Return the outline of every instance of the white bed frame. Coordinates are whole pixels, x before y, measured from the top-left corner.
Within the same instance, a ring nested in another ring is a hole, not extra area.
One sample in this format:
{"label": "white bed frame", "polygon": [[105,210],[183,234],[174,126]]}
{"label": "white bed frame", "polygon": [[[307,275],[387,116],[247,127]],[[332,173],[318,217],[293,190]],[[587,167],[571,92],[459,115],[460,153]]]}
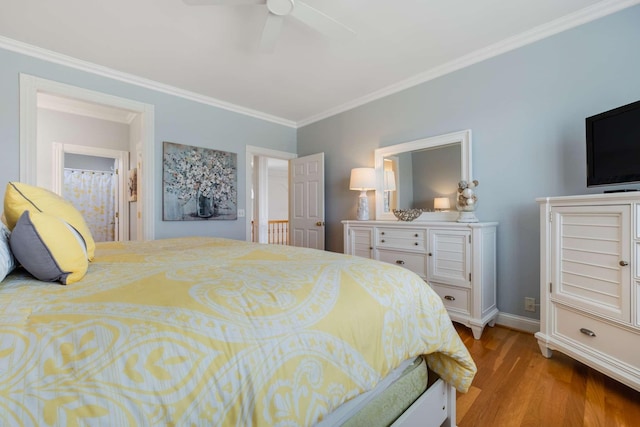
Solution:
{"label": "white bed frame", "polygon": [[446,383],[439,377],[396,421],[391,425],[394,427],[456,427],[456,391],[454,387]]}

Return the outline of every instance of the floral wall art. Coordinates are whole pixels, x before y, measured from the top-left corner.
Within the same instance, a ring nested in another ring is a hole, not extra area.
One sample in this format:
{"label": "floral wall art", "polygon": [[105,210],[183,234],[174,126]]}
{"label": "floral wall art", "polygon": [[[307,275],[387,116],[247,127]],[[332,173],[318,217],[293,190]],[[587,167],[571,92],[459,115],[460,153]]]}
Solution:
{"label": "floral wall art", "polygon": [[172,221],[199,220],[237,220],[237,154],[228,152],[167,142],[163,142],[163,220]]}

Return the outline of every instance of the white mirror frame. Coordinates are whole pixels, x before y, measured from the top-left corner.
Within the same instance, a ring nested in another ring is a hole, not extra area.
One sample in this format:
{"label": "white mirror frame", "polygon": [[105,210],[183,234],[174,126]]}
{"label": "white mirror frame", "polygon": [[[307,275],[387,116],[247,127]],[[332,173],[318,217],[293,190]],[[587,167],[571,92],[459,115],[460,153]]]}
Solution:
{"label": "white mirror frame", "polygon": [[[456,143],[461,143],[461,173],[460,180],[470,181],[473,177],[472,170],[472,148],[471,129],[417,140],[381,148],[375,150],[376,188],[376,196],[375,200],[376,208],[376,220],[398,220],[391,212],[384,212],[384,198],[383,185],[384,179],[383,168],[384,158],[395,155],[407,152],[448,145]],[[454,211],[444,212],[423,212],[421,216],[413,221],[456,221],[458,214],[454,207]]]}

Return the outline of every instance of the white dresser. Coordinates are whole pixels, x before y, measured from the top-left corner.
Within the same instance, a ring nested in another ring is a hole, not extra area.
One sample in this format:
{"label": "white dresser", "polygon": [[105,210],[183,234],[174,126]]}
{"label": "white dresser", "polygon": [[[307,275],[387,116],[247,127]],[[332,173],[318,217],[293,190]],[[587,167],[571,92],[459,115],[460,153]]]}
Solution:
{"label": "white dresser", "polygon": [[541,331],[535,334],[544,357],[551,357],[553,350],[558,350],[640,391],[640,193],[632,192],[537,199],[540,205],[541,255]]}
{"label": "white dresser", "polygon": [[496,235],[497,223],[418,222],[382,221],[341,221],[344,225],[344,249],[345,253],[387,262],[405,267],[420,275],[441,297],[452,320],[459,322],[471,328],[476,339],[480,338],[484,327],[488,324],[492,327],[498,314],[496,302]]}

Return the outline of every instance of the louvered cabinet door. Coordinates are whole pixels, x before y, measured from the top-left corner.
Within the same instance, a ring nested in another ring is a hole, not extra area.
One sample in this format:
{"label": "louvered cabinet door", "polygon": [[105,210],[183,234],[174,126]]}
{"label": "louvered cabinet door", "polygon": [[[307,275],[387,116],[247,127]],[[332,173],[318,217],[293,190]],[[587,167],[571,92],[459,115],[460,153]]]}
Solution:
{"label": "louvered cabinet door", "polygon": [[429,251],[428,255],[429,263],[427,280],[430,282],[442,283],[469,288],[471,287],[470,257],[471,247],[470,239],[471,233],[469,230],[430,229],[429,232]]}
{"label": "louvered cabinet door", "polygon": [[559,302],[591,313],[626,322],[630,322],[631,260],[631,205],[579,206],[552,206],[550,218],[551,236],[551,270],[550,297],[552,301]]}
{"label": "louvered cabinet door", "polygon": [[373,228],[369,227],[350,227],[346,232],[346,236],[345,253],[371,259],[373,258]]}

